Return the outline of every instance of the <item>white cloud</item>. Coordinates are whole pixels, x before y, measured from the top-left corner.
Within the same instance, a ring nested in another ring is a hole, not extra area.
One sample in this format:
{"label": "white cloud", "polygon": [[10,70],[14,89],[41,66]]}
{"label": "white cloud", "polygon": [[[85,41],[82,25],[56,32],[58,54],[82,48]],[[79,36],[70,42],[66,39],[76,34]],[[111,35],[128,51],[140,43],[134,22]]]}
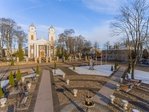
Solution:
{"label": "white cloud", "polygon": [[117,10],[119,6],[120,0],[82,0],[82,1],[86,6],[88,8],[94,11],[102,13],[114,14],[117,13]]}
{"label": "white cloud", "polygon": [[103,46],[105,43],[105,42],[110,41],[111,44],[116,41],[120,39],[117,37],[112,37],[111,32],[110,26],[109,26],[111,21],[113,20],[108,20],[110,21],[105,21],[101,23],[103,24],[94,27],[93,29],[88,32],[85,33],[85,37],[87,37],[87,39],[92,41],[93,42],[97,41],[100,45],[102,48]]}

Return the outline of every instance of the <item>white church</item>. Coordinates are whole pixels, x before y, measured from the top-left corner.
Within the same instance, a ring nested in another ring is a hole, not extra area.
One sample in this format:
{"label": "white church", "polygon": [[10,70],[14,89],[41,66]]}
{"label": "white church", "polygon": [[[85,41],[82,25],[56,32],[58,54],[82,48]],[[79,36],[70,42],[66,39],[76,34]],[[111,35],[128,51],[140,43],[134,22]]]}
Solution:
{"label": "white church", "polygon": [[51,26],[48,30],[48,40],[42,39],[37,39],[37,35],[36,28],[32,23],[29,27],[28,42],[28,58],[38,58],[53,57],[54,53],[55,36],[55,30],[53,26]]}

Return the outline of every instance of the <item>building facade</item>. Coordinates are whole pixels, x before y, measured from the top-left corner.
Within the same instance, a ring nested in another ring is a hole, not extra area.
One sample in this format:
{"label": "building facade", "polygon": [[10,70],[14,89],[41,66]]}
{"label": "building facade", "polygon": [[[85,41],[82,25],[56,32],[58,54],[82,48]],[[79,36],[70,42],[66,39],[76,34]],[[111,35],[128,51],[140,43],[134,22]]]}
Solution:
{"label": "building facade", "polygon": [[105,61],[115,61],[126,62],[130,59],[128,59],[129,49],[127,47],[123,47],[125,48],[113,49],[103,50],[102,53],[102,59]]}
{"label": "building facade", "polygon": [[39,58],[49,57],[53,57],[54,53],[55,36],[55,30],[53,26],[51,26],[48,30],[48,40],[42,39],[37,39],[37,35],[36,28],[33,24],[29,26],[28,42],[28,58],[37,58],[41,57]]}

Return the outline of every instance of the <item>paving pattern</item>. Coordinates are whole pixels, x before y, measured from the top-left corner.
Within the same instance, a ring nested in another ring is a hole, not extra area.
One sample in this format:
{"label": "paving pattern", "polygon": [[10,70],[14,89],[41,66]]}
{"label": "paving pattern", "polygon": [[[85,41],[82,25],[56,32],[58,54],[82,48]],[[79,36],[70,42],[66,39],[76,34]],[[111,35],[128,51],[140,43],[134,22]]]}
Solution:
{"label": "paving pattern", "polygon": [[66,67],[60,67],[61,70],[67,75],[79,75],[79,74],[73,71]]}
{"label": "paving pattern", "polygon": [[124,73],[126,69],[125,67],[121,67],[118,71],[114,73],[114,75],[110,78],[112,79],[108,81],[97,93],[93,98],[94,101],[103,105],[107,105],[110,101],[110,94],[111,96],[114,92],[116,87],[116,84],[118,84],[121,77]]}
{"label": "paving pattern", "polygon": [[35,105],[34,112],[54,112],[53,100],[52,91],[52,87],[50,73],[48,70],[43,70],[43,72],[41,78],[41,82],[40,84],[38,93]]}

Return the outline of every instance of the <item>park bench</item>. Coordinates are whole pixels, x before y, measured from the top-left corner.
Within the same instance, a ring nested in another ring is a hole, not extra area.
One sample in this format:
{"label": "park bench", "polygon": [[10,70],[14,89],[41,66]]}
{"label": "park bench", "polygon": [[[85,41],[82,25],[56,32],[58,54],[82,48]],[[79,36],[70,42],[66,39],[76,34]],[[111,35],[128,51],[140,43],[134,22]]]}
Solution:
{"label": "park bench", "polygon": [[121,99],[118,103],[116,100],[116,96],[112,95],[110,95],[110,100],[111,104],[116,105],[120,107],[121,107],[121,109],[127,110],[128,108],[129,102],[126,100]]}
{"label": "park bench", "polygon": [[140,85],[142,81],[137,79],[131,79],[127,81],[130,81],[128,82],[136,86],[139,86]]}

